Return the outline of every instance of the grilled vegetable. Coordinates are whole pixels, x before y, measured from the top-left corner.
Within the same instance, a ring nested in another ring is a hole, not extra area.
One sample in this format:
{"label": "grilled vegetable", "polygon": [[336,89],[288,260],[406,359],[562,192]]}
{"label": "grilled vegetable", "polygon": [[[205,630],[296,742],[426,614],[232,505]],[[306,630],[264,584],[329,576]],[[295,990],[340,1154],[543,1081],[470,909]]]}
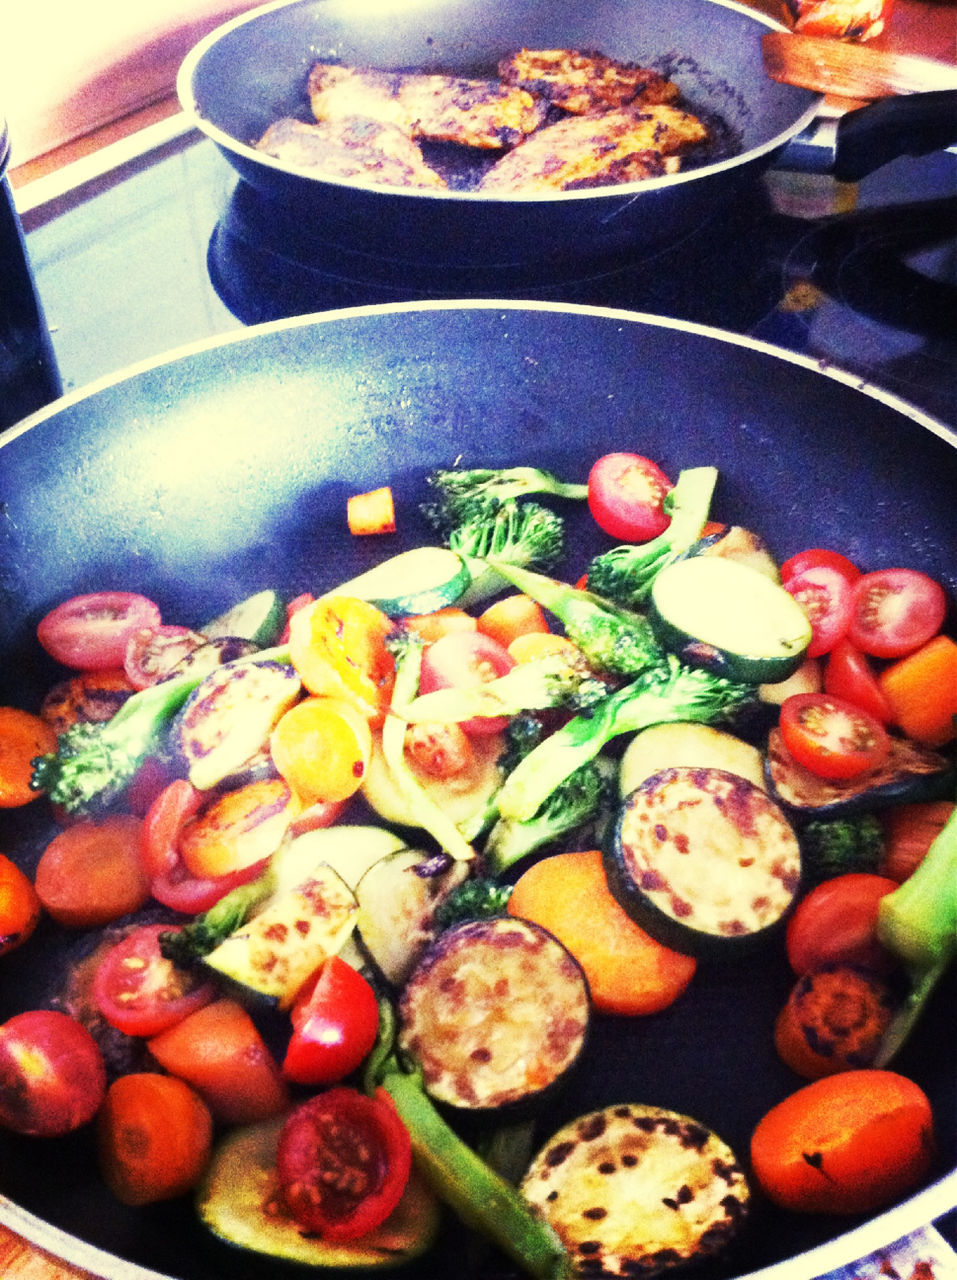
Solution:
{"label": "grilled vegetable", "polygon": [[472,574],[462,557],[446,547],[423,546],[406,551],[382,561],[366,572],[348,581],[327,594],[357,597],[373,604],[388,616],[396,618],[409,614],[427,614],[457,602],[472,582]]}
{"label": "grilled vegetable", "polygon": [[736,1236],[749,1211],[750,1192],[746,1176],[734,1152],[707,1126],[688,1116],[653,1106],[619,1104],[583,1115],[555,1133],[532,1163],[521,1184],[524,1194],[554,1229],[572,1256],[577,1274],[609,1276],[655,1275],[715,1257]]}
{"label": "grilled vegetable", "polygon": [[800,831],[804,880],[812,884],[840,875],[856,872],[877,873],[881,866],[885,844],[884,829],[880,820],[872,812],[844,817],[813,819],[805,824]]}
{"label": "grilled vegetable", "polygon": [[721,770],[676,767],[651,775],[626,797],[603,853],[610,889],[633,920],[664,944],[692,955],[729,958],[763,939],[786,915],[798,892],[801,870],[798,839],[777,804],[760,788],[741,777]]}
{"label": "grilled vegetable", "polygon": [[285,623],[285,609],[282,599],[274,590],[264,589],[239,602],[200,628],[201,633],[211,640],[227,638],[237,638],[249,641],[259,647],[275,644]]}
{"label": "grilled vegetable", "polygon": [[564,1078],[579,1059],[588,1029],[589,993],[582,969],[562,944],[539,926],[507,916],[465,923],[443,932],[426,952],[406,983],[399,1003],[399,1048],[421,1067],[425,1090],[437,1101],[459,1108],[482,1110],[527,1103]]}
{"label": "grilled vegetable", "polygon": [[623,798],[649,776],[662,769],[677,766],[708,767],[719,768],[746,778],[757,785],[763,787],[763,755],[755,746],[732,734],[709,725],[692,722],[655,723],[635,735],[623,753],[619,771],[619,792]]}

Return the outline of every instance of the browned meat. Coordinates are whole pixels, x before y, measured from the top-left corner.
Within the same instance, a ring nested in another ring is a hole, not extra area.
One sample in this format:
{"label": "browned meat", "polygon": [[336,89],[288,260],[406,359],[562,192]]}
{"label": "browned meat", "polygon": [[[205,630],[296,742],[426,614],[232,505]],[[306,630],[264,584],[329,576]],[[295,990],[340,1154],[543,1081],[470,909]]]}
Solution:
{"label": "browned meat", "polygon": [[623,109],[602,115],[570,117],[540,131],[494,164],[479,183],[482,191],[504,194],[546,192],[628,182],[675,172],[680,168],[680,153],[707,140],[708,130],[697,117],[665,104]]}
{"label": "browned meat", "polygon": [[612,110],[637,100],[646,103],[676,103],[680,92],[677,86],[652,69],[619,62],[600,54],[567,49],[529,50],[523,49],[500,62],[498,70],[504,83],[521,87],[574,115]]}
{"label": "browned meat", "polygon": [[427,165],[416,143],[397,125],[355,116],[312,124],[284,117],[272,124],[256,145],[258,149],[292,166],[320,171],[324,177],[358,179],[385,185],[422,188],[445,188],[445,180]]}
{"label": "browned meat", "polygon": [[446,75],[405,74],[319,63],[311,69],[307,88],[313,113],[319,121],[339,119],[344,116],[363,115],[396,125],[414,138],[456,143],[486,150],[512,147],[544,122],[548,106],[517,86],[507,86],[494,81],[464,79]]}

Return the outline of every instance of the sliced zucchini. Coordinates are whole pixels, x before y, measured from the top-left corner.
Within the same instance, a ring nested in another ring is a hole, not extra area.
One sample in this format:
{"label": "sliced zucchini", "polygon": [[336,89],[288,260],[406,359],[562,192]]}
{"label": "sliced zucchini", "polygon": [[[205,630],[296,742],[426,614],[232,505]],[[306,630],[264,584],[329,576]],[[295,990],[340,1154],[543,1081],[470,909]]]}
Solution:
{"label": "sliced zucchini", "polygon": [[763,540],[759,535],[741,526],[731,525],[713,534],[707,535],[690,549],[689,555],[702,555],[731,559],[755,569],[776,583],[780,582],[780,568]]}
{"label": "sliced zucchini", "polygon": [[403,552],[382,562],[366,572],[335,588],[326,594],[357,597],[373,604],[390,617],[430,613],[457,602],[472,582],[472,575],[464,559],[451,549],[435,546],[423,546]]}
{"label": "sliced zucchini", "polygon": [[399,1047],[421,1066],[424,1087],[436,1100],[457,1108],[477,1110],[523,1106],[565,1080],[580,1058],[588,1030],[590,1001],[588,986],[579,964],[555,937],[537,925],[508,916],[463,923],[440,934],[411,974],[399,1000]]}
{"label": "sliced zucchini", "polygon": [[332,867],[321,863],[296,887],[272,896],[252,918],[233,932],[206,956],[202,963],[240,989],[237,994],[289,1006],[301,986],[326,958],[339,952],[354,931],[358,905],[351,889]]}
{"label": "sliced zucchini", "polygon": [[280,596],[272,589],[264,589],[241,601],[200,628],[201,632],[210,639],[238,637],[250,641],[260,648],[274,644],[281,633],[286,619],[285,606]]}
{"label": "sliced zucchini", "polygon": [[221,637],[216,639],[212,639],[194,649],[179,661],[168,677],[189,674],[193,676],[204,676],[225,665],[241,658],[249,656],[259,651],[259,646],[249,640],[236,637]]}
{"label": "sliced zucchini", "polygon": [[199,1218],[214,1235],[230,1246],[294,1264],[349,1271],[379,1270],[395,1267],[424,1254],[436,1240],[440,1222],[440,1205],[414,1169],[398,1207],[379,1227],[353,1242],[333,1243],[303,1231],[285,1209],[275,1168],[277,1140],[283,1121],[282,1117],[231,1131],[220,1140],[195,1199]]}
{"label": "sliced zucchini", "polygon": [[653,584],[649,600],[649,618],[662,644],[690,665],[704,667],[733,680],[757,684],[783,681],[800,665],[811,638],[810,622],[799,604],[787,591],[758,570],[734,560],[710,556],[699,556],[676,562],[660,572]]}
{"label": "sliced zucchini", "polygon": [[332,826],[305,832],[288,841],[276,855],[273,864],[277,893],[293,888],[311,875],[317,866],[324,863],[332,867],[353,891],[370,867],[387,855],[406,847],[406,840],[384,827],[359,824],[337,824]]}
{"label": "sliced zucchini", "polygon": [[521,1184],[522,1191],[555,1230],[571,1256],[574,1274],[602,1276],[651,1276],[714,1257],[735,1237],[749,1213],[750,1190],[745,1173],[733,1150],[710,1128],[685,1115],[653,1106],[623,1104],[588,1113],[561,1128],[534,1159]]}
{"label": "sliced zucchini", "polygon": [[201,790],[211,788],[242,767],[263,748],[272,729],[284,712],[296,702],[301,693],[301,678],[292,666],[272,661],[259,663],[250,662],[217,668],[204,678],[188,698],[177,718],[174,728],[174,743],[187,764],[190,783]]}
{"label": "sliced zucchini", "polygon": [[684,766],[719,768],[746,778],[764,789],[764,757],[757,748],[732,734],[698,722],[676,722],[653,725],[634,736],[622,756],[619,771],[619,794],[625,797],[650,775],[666,768]]}
{"label": "sliced zucchini", "polygon": [[760,787],[739,776],[720,769],[675,767],[651,775],[625,798],[605,846],[604,861],[609,887],[628,914],[651,935],[676,950],[701,957],[731,958],[766,937],[785,916],[798,893],[801,871],[798,838],[777,804]]}
{"label": "sliced zucchini", "polygon": [[470,876],[470,864],[443,854],[428,854],[419,850],[404,848],[378,859],[359,880],[356,890],[358,905],[357,930],[364,949],[385,979],[397,987],[403,984],[427,947],[439,931],[435,917],[438,908],[454,888]]}

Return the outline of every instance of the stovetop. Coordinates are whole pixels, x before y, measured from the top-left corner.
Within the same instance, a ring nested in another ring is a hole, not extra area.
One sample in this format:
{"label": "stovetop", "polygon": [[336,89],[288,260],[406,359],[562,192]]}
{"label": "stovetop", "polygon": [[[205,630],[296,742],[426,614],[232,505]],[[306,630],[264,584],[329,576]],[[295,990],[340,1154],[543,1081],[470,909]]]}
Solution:
{"label": "stovetop", "polygon": [[627,308],[706,324],[789,348],[841,366],[951,424],[957,420],[957,156],[949,152],[895,161],[854,188],[836,186],[828,178],[775,174],[669,249],[594,263],[561,276],[487,270],[412,271],[401,259],[379,259],[328,244],[291,209],[274,207],[238,177],[210,141],[191,133],[56,201],[21,212],[28,250],[65,391],[177,346],[263,321],[346,306],[453,297],[523,298]]}

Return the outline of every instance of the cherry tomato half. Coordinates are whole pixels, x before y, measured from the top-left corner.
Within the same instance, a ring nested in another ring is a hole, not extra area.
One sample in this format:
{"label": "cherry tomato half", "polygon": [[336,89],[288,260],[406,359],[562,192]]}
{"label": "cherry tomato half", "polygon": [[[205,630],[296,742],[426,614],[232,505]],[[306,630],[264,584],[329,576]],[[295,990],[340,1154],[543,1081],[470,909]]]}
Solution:
{"label": "cherry tomato half", "polygon": [[829,652],[846,635],[851,616],[852,587],[845,576],[837,570],[824,565],[810,566],[783,582],[785,590],[794,597],[807,615],[812,627],[812,638],[807,650],[807,657],[819,657]]}
{"label": "cherry tomato half", "polygon": [[827,694],[794,694],[781,705],[779,725],[785,746],[797,762],[821,777],[837,780],[850,778],[877,769],[888,756],[891,744],[887,732],[877,719],[851,703]]}
{"label": "cherry tomato half", "polygon": [[73,1131],[91,1120],[100,1106],[106,1091],[107,1077],[102,1053],[88,1030],[78,1021],[64,1013],[51,1010],[34,1010],[15,1015],[0,1027],[0,1124],[19,1133],[41,1136],[59,1136]]}
{"label": "cherry tomato half", "polygon": [[947,603],[943,587],[933,579],[919,571],[905,568],[891,568],[864,574],[855,585],[852,603],[852,614],[848,634],[853,643],[864,652],[879,658],[897,658],[914,651],[937,634],[943,624]]}
{"label": "cherry tomato half", "polygon": [[[461,631],[446,634],[424,649],[419,688],[423,694],[445,688],[467,688],[503,676],[515,665],[515,661],[501,644],[480,632]],[[473,734],[488,734],[501,732],[508,723],[508,717],[475,717],[460,723],[461,730]]]}
{"label": "cherry tomato half", "polygon": [[93,981],[93,995],[98,1008],[110,1025],[130,1036],[153,1036],[182,1020],[187,1014],[212,1001],[219,992],[211,981],[204,982],[191,972],[177,967],[162,955],[159,943],[160,934],[173,930],[173,926],[162,924],[138,926],[108,951],[98,965]]}
{"label": "cherry tomato half", "polygon": [[282,1065],[283,1075],[289,1080],[302,1085],[324,1085],[339,1082],[357,1067],[371,1050],[377,1036],[379,1019],[378,1002],[373,988],[359,972],[338,956],[330,956],[298,995],[290,1011],[293,1030]]}
{"label": "cherry tomato half", "polygon": [[664,499],[673,487],[672,482],[654,462],[640,455],[626,452],[617,452],[602,456],[592,465],[587,482],[589,510],[599,527],[612,537],[628,542],[642,542],[658,536],[669,526],[670,518],[663,510]]}
{"label": "cherry tomato half", "polygon": [[146,597],[135,593],[119,591],[104,591],[71,597],[46,614],[38,623],[37,634],[40,644],[56,660],[66,666],[81,670],[99,670],[123,667],[127,644],[131,635],[140,629],[158,627],[161,622],[160,608]]}
{"label": "cherry tomato half", "polygon": [[811,548],[795,554],[784,561],[780,567],[781,580],[785,585],[792,578],[811,568],[826,567],[841,573],[852,585],[861,575],[861,571],[853,562],[841,553],[829,549]]}
{"label": "cherry tomato half", "polygon": [[836,963],[856,964],[879,971],[888,971],[894,960],[877,939],[878,906],[882,898],[897,887],[897,882],[885,876],[856,872],[833,877],[814,887],[798,904],[788,922],[785,935],[788,960],[794,973],[803,975],[825,964]]}
{"label": "cherry tomato half", "polygon": [[341,1085],[309,1099],[291,1112],[280,1133],[277,1151],[278,1176],[289,1210],[303,1227],[330,1241],[357,1239],[384,1221],[397,1205],[408,1182],[411,1166],[411,1146],[409,1134],[387,1095],[379,1089],[374,1098]]}
{"label": "cherry tomato half", "polygon": [[824,691],[850,702],[868,712],[885,725],[892,722],[893,714],[890,704],[880,685],[868,658],[846,636],[836,644],[828,656],[824,674]]}
{"label": "cherry tomato half", "polygon": [[126,676],[137,689],[143,689],[157,683],[170,673],[183,658],[207,642],[206,638],[186,627],[174,625],[160,625],[140,628],[130,634],[125,651],[123,665]]}

